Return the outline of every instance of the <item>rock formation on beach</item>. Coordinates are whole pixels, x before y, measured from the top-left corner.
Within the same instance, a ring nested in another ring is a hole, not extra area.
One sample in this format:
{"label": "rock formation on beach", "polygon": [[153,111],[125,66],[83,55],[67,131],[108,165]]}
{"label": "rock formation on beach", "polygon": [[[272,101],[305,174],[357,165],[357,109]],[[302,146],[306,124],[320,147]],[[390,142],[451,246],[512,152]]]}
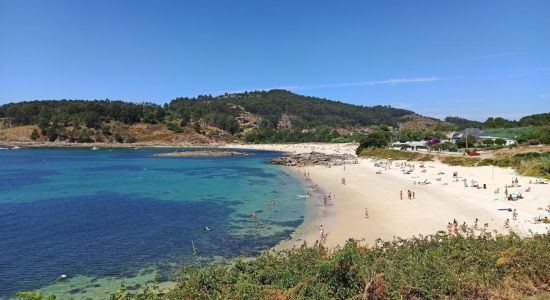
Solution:
{"label": "rock formation on beach", "polygon": [[274,159],[270,161],[271,164],[280,165],[301,167],[306,166],[320,165],[327,166],[338,166],[346,164],[353,164],[357,163],[357,157],[351,154],[326,154],[318,152],[312,152],[306,153],[294,154],[289,156],[285,156]]}

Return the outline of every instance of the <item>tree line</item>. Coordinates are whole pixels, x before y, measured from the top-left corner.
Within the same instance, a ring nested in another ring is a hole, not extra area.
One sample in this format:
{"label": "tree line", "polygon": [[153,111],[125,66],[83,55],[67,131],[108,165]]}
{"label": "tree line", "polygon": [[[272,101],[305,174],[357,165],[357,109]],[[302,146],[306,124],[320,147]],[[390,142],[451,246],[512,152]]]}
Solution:
{"label": "tree line", "polygon": [[[170,130],[179,133],[183,131],[183,127],[189,126],[201,134],[203,126],[212,126],[241,137],[250,142],[290,142],[351,140],[338,134],[335,129],[346,128],[360,132],[364,127],[382,124],[397,127],[399,123],[416,114],[412,111],[385,106],[362,106],[295,94],[285,90],[272,90],[227,94],[217,96],[203,95],[193,98],[182,97],[174,99],[163,105],[151,103],[136,103],[108,100],[48,100],[11,103],[0,106],[0,118],[9,126],[36,125],[40,128],[30,137],[47,136],[48,140],[66,140],[78,142],[92,141],[94,135],[111,136],[114,140],[127,142],[129,138],[124,138],[110,125],[113,121],[128,125],[137,123],[166,124]],[[443,121],[435,122],[436,126],[430,129],[403,129],[397,133],[396,139],[402,141],[444,137],[444,132],[450,130],[458,130],[469,127],[478,127],[482,129],[528,127],[522,137],[526,139],[550,140],[546,126],[550,126],[550,112],[523,117],[518,121],[512,121],[501,118],[489,118],[484,122],[473,121],[457,117],[448,117]],[[237,119],[242,113],[251,113],[259,118],[255,129],[243,135]]]}

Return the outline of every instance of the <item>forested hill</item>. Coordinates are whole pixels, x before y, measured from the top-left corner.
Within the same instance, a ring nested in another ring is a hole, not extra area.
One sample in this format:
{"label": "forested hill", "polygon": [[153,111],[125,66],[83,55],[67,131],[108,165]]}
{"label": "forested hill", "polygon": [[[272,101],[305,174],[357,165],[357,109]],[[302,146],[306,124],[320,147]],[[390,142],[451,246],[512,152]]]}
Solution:
{"label": "forested hill", "polygon": [[527,116],[519,121],[511,121],[500,118],[490,118],[484,123],[449,116],[445,121],[418,115],[411,111],[387,106],[359,106],[336,101],[300,95],[284,90],[271,90],[226,94],[214,97],[209,95],[192,98],[177,98],[164,105],[105,100],[40,100],[6,104],[0,106],[0,139],[9,140],[33,139],[39,141],[99,142],[169,141],[185,141],[191,138],[206,142],[205,138],[220,137],[224,139],[243,138],[250,142],[272,142],[285,141],[290,142],[342,140],[341,136],[351,136],[365,132],[365,127],[373,125],[383,125],[406,128],[446,131],[469,127],[494,128],[550,124],[549,114]]}
{"label": "forested hill", "polygon": [[178,98],[170,102],[167,107],[168,111],[178,112],[184,116],[190,115],[191,118],[198,118],[213,113],[220,113],[238,116],[245,112],[250,113],[257,117],[261,117],[263,126],[267,127],[276,128],[278,123],[285,122],[293,128],[309,128],[322,125],[333,127],[363,126],[380,124],[397,125],[401,117],[409,115],[416,115],[412,111],[384,106],[375,106],[371,107],[354,105],[341,102],[295,94],[285,90],[272,90],[270,91],[262,91],[227,94],[218,97],[202,96],[195,98]]}
{"label": "forested hill", "polygon": [[98,129],[102,127],[105,122],[116,121],[126,124],[132,124],[142,122],[151,124],[175,121],[180,125],[188,125],[199,121],[203,124],[214,126],[233,133],[237,131],[240,121],[256,122],[258,127],[272,128],[285,127],[298,129],[309,128],[322,125],[332,127],[365,126],[379,124],[396,125],[401,117],[415,114],[411,111],[384,106],[365,107],[335,101],[299,95],[283,90],[271,90],[273,91],[248,92],[218,96],[199,96],[195,98],[178,98],[163,106],[151,103],[138,103],[104,100],[42,100],[5,104],[0,107],[0,117],[14,126],[27,125],[37,125],[45,128],[52,125],[61,126],[82,126]]}

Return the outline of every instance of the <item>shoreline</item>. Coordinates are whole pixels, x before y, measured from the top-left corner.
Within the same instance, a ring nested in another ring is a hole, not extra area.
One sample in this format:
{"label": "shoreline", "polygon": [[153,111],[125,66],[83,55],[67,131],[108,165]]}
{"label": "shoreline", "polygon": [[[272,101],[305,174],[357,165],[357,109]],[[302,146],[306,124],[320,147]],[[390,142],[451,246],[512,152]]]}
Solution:
{"label": "shoreline", "polygon": [[[303,223],[295,229],[290,239],[284,240],[271,249],[277,250],[301,246],[305,242],[310,246],[320,239],[319,226],[323,225],[325,231],[328,235],[325,245],[331,248],[342,246],[351,237],[369,246],[375,245],[378,239],[389,241],[399,238],[409,238],[421,235],[435,234],[439,231],[447,231],[447,224],[456,219],[459,225],[474,226],[477,217],[479,232],[483,230],[505,234],[511,230],[522,236],[547,232],[550,228],[550,224],[537,224],[532,220],[550,206],[550,184],[529,184],[536,178],[518,175],[514,170],[489,166],[479,167],[459,167],[446,165],[438,161],[426,162],[410,162],[416,169],[409,174],[404,174],[399,164],[403,161],[391,162],[389,169],[374,165],[377,160],[360,157],[359,164],[333,167],[316,166],[300,167],[289,167],[297,178],[304,181],[311,180],[311,184],[305,186],[308,192],[312,192],[311,185],[317,184],[320,188],[319,194],[307,199]],[[340,153],[354,153],[354,144],[309,144],[242,145],[234,148],[279,151],[289,153],[301,153],[315,151],[329,154]],[[513,178],[518,178],[520,187],[508,187],[510,193],[521,193],[524,198],[516,201],[507,201],[504,196],[505,184],[510,185]],[[325,208],[320,197],[329,193],[335,196]],[[415,191],[415,199],[407,200],[407,190]],[[512,212],[504,209],[517,209],[518,219],[514,221]],[[480,188],[471,188],[472,180],[478,183]],[[425,180],[431,183],[424,185],[415,183]],[[365,218],[365,208],[368,209],[369,218]],[[503,226],[509,218],[509,229]],[[458,179],[452,176],[453,172],[458,172]],[[303,172],[309,173],[309,178],[304,178]],[[400,191],[403,191],[403,200],[400,199]],[[341,178],[345,178],[345,185],[341,183]],[[468,187],[465,187],[464,178]]]}
{"label": "shoreline", "polygon": [[[425,168],[406,175],[401,173],[399,167],[394,166],[388,170],[374,166],[374,159],[359,158],[359,164],[333,167],[316,166],[296,167],[287,167],[290,173],[303,183],[306,192],[314,194],[313,198],[307,198],[304,222],[296,228],[289,239],[281,241],[271,249],[299,247],[305,242],[310,246],[319,240],[319,226],[323,225],[327,234],[326,245],[330,247],[342,246],[350,237],[372,246],[380,238],[386,242],[398,237],[409,238],[418,235],[434,234],[441,230],[446,231],[446,224],[454,220],[472,226],[478,217],[480,228],[488,222],[488,230],[503,233],[509,232],[501,226],[509,218],[512,229],[521,235],[528,235],[532,232],[547,232],[550,224],[532,224],[532,218],[550,206],[550,185],[530,185],[528,181],[536,178],[517,175],[514,170],[495,167],[453,167],[437,161],[429,162],[410,162],[418,167],[423,164]],[[356,144],[303,143],[289,144],[263,144],[219,143],[201,144],[149,142],[145,143],[125,144],[94,143],[82,144],[32,142],[28,143],[11,143],[7,145],[34,148],[133,148],[137,147],[158,148],[203,148],[277,151],[288,154],[319,152],[326,154],[355,154]],[[522,192],[525,198],[518,201],[503,201],[504,184],[510,184],[511,178],[520,178],[521,188],[510,188],[510,192]],[[475,180],[488,186],[485,190],[465,188],[462,181],[454,182],[450,176],[454,171],[458,171],[460,179]],[[411,201],[399,200],[399,191],[405,192],[413,189],[418,197]],[[497,210],[504,208],[518,209],[518,220],[512,220],[512,213]],[[323,206],[322,196],[330,193],[337,197]],[[413,183],[421,180],[429,180],[432,184],[421,186]],[[319,191],[314,193],[312,188],[315,184],[319,186]],[[364,208],[368,208],[369,218],[365,218]],[[495,195],[492,191],[500,188],[500,195]],[[524,192],[529,185],[533,188],[531,192]],[[341,178],[346,178],[346,185],[341,185]],[[303,172],[309,173],[309,177],[304,179]]]}
{"label": "shoreline", "polygon": [[223,147],[227,145],[240,145],[238,144],[234,144],[219,142],[221,143],[208,143],[204,144],[198,143],[179,143],[157,142],[149,142],[125,143],[102,143],[98,142],[90,143],[76,143],[54,142],[0,142],[0,147],[6,147],[39,148],[89,148],[93,147],[104,148],[133,148],[137,147],[154,148],[179,148],[183,147],[188,148],[216,148]]}

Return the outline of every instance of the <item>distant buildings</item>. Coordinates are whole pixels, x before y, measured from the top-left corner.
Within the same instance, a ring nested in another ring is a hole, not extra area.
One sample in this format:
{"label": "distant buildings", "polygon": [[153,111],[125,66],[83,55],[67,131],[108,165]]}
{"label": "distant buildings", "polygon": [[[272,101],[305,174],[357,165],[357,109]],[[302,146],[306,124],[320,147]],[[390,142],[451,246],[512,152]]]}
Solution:
{"label": "distant buildings", "polygon": [[506,142],[505,145],[512,145],[517,144],[517,141],[512,139],[496,137],[491,136],[487,135],[484,131],[478,128],[467,128],[465,129],[459,133],[454,135],[451,139],[451,141],[455,142],[461,140],[461,139],[470,136],[468,137],[473,137],[475,138],[477,142],[483,143],[483,141],[491,139],[491,140],[500,139],[504,140]]}

